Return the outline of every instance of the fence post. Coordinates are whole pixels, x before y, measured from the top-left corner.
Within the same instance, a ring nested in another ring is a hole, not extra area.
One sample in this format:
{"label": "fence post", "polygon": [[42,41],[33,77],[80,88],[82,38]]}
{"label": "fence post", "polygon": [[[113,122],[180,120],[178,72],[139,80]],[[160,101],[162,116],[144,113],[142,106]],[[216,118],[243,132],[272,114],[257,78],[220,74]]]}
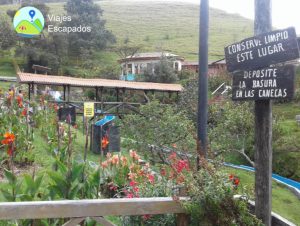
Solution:
{"label": "fence post", "polygon": [[[176,226],[188,226],[190,221],[190,216],[187,214],[183,213],[179,213],[178,215],[177,213],[176,220]],[[186,188],[184,187],[180,187],[179,190],[179,197],[186,196],[187,196]]]}

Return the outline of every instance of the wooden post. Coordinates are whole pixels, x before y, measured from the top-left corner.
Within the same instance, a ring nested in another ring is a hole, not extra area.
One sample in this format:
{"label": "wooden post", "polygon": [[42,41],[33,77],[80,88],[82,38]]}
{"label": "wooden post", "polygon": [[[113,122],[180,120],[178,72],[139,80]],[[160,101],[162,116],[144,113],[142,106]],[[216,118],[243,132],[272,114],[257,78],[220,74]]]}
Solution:
{"label": "wooden post", "polygon": [[[176,220],[176,226],[187,226],[189,225],[190,217],[190,216],[184,213],[179,213],[178,215],[177,213]],[[187,196],[186,189],[185,187],[181,187],[180,189],[179,187],[179,196],[182,197]]]}
{"label": "wooden post", "polygon": [[[97,87],[95,87],[95,94],[96,102],[100,101],[99,100],[99,88]],[[98,107],[98,103],[95,104],[96,112],[97,112]]]}
{"label": "wooden post", "polygon": [[67,101],[69,104],[70,98],[70,85],[68,85],[67,88]]}
{"label": "wooden post", "polygon": [[103,87],[100,87],[100,97],[101,105],[100,110],[101,108],[101,113],[105,112],[104,111],[103,97]]}
{"label": "wooden post", "polygon": [[[116,89],[117,102],[119,102],[119,89],[118,88]],[[117,107],[116,111],[117,110],[117,115],[119,115],[119,107]],[[118,104],[119,104],[119,103]]]}
{"label": "wooden post", "polygon": [[65,102],[66,100],[66,86],[64,84],[63,89],[63,98]]}
{"label": "wooden post", "polygon": [[28,96],[29,102],[31,99],[31,85],[32,84],[28,83]]}
{"label": "wooden post", "polygon": [[[262,100],[258,101],[255,101],[255,198],[256,196],[255,212],[256,216],[267,226],[271,226],[271,213],[272,205],[271,206],[272,183],[271,177],[272,171],[272,104],[271,100]],[[271,31],[272,27],[271,14],[271,0],[255,0],[255,23],[254,27],[255,31],[255,35]]]}

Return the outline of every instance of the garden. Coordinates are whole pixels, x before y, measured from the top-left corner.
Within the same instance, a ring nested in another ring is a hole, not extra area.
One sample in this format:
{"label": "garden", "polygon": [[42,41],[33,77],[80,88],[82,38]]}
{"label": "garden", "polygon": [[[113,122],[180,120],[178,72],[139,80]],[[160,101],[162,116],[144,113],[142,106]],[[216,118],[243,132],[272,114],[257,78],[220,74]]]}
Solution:
{"label": "garden", "polygon": [[[247,201],[249,197],[238,177],[221,170],[222,164],[218,158],[209,163],[205,159],[201,159],[200,170],[195,157],[194,127],[192,122],[181,113],[177,113],[173,106],[161,104],[155,100],[141,107],[141,114],[131,114],[118,121],[123,136],[121,152],[108,153],[104,156],[97,155],[89,152],[86,147],[85,135],[82,134],[82,123],[72,124],[70,118],[63,122],[59,121],[57,115],[59,105],[50,101],[44,96],[40,96],[37,101],[26,101],[26,92],[24,99],[10,91],[4,96],[1,105],[0,133],[1,137],[1,164],[0,179],[1,201],[11,202],[30,201],[96,199],[158,197],[171,197],[179,202],[190,216],[190,225],[197,225],[201,224],[210,225],[260,225],[259,221],[250,213],[247,207]],[[174,214],[165,215],[150,215],[111,217],[111,221],[118,225],[175,225],[176,218]],[[0,223],[4,225],[62,225],[68,219],[45,219],[41,220],[18,220]],[[97,225],[92,219],[87,219],[85,225]],[[234,199],[234,195],[242,193],[244,199]],[[179,196],[188,196],[189,200],[179,201]],[[149,128],[141,131],[136,128]]]}

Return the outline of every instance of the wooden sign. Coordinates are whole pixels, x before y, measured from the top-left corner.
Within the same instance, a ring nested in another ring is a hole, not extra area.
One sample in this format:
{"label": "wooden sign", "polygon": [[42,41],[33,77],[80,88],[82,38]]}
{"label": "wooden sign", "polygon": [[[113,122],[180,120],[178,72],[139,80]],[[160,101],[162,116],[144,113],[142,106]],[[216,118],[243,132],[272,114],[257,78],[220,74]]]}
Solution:
{"label": "wooden sign", "polygon": [[228,72],[232,72],[238,70],[245,70],[258,69],[270,66],[270,65],[295,59],[299,58],[299,51],[297,38],[295,30],[293,27],[282,30],[278,30],[270,32],[246,39],[240,42],[230,45],[225,48],[225,55],[227,67]]}
{"label": "wooden sign", "polygon": [[90,102],[85,102],[84,105],[84,117],[94,117],[94,103]]}
{"label": "wooden sign", "polygon": [[243,100],[255,100],[278,99],[292,99],[294,94],[294,86],[295,68],[292,64],[287,66],[279,67],[272,67],[256,70],[251,70],[235,72],[233,75],[232,94],[232,100],[236,101]]}

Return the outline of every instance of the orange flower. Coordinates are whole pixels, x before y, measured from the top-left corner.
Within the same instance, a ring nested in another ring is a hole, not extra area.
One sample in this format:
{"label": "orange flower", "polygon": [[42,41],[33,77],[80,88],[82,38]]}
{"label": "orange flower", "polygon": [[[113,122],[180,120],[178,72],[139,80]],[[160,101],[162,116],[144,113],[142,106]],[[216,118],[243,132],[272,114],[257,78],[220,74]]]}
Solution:
{"label": "orange flower", "polygon": [[24,108],[21,114],[22,116],[26,116],[27,114],[27,108]]}
{"label": "orange flower", "polygon": [[111,161],[113,165],[118,165],[119,163],[119,156],[117,155],[113,155],[112,160],[113,161]]}
{"label": "orange flower", "polygon": [[107,136],[104,136],[102,140],[102,150],[107,148],[109,144],[109,140]]}
{"label": "orange flower", "polygon": [[182,184],[185,180],[184,176],[183,175],[179,176],[176,180],[177,184]]}
{"label": "orange flower", "polygon": [[121,156],[121,158],[122,166],[126,166],[127,164],[127,158],[125,156]]}
{"label": "orange flower", "polygon": [[128,175],[128,178],[131,180],[135,180],[137,176],[135,173],[130,172]]}
{"label": "orange flower", "polygon": [[9,146],[7,150],[7,154],[10,156],[13,156],[13,147],[11,146]]}
{"label": "orange flower", "polygon": [[136,151],[130,150],[130,157],[131,157],[136,160],[139,160],[140,158]]}
{"label": "orange flower", "polygon": [[131,171],[135,168],[135,164],[133,162],[129,167],[130,171]]}
{"label": "orange flower", "polygon": [[235,177],[237,178],[234,178],[233,182],[235,186],[238,186],[240,182],[239,178]]}
{"label": "orange flower", "polygon": [[13,143],[15,139],[15,135],[11,133],[7,132],[4,134],[4,140],[3,140],[0,142],[4,145],[9,145]]}
{"label": "orange flower", "polygon": [[107,168],[108,164],[108,163],[109,162],[105,161],[101,163],[101,167],[103,168]]}

